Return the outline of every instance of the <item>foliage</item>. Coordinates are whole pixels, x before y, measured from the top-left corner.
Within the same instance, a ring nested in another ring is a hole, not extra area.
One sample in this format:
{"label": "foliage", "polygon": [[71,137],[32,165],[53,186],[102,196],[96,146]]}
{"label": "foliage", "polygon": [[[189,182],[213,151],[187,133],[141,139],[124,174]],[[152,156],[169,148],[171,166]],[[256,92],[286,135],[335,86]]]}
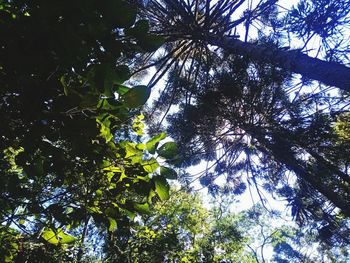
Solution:
{"label": "foliage", "polygon": [[147,216],[140,218],[132,223],[130,227],[118,229],[108,235],[104,249],[106,257],[103,262],[249,262],[253,263],[266,262],[319,262],[333,260],[337,257],[337,262],[346,262],[348,245],[334,246],[326,246],[320,243],[316,232],[310,227],[298,227],[292,221],[283,219],[281,213],[276,211],[267,211],[262,205],[255,205],[247,210],[236,213],[231,212],[231,197],[224,196],[214,199],[214,204],[205,209],[203,200],[200,194],[174,188],[171,192],[171,198],[165,202],[158,202]]}
{"label": "foliage", "polygon": [[[153,86],[171,67],[178,67],[181,73],[196,78],[200,73],[196,64],[208,65],[212,62],[210,56],[214,49],[209,46],[217,47],[214,53],[219,50],[254,61],[271,63],[292,73],[301,74],[304,79],[313,79],[330,86],[335,86],[349,93],[349,80],[350,68],[343,65],[349,62],[348,55],[350,45],[346,32],[349,21],[348,17],[349,7],[348,1],[320,0],[300,1],[297,7],[293,7],[289,10],[278,4],[278,0],[264,0],[256,2],[242,0],[236,1],[191,0],[186,2],[169,0],[151,0],[146,2],[140,1],[141,16],[150,20],[151,31],[167,38],[166,53],[162,56],[154,58],[155,62],[150,64],[158,66],[156,74],[150,81]],[[317,58],[327,59],[328,63]],[[261,39],[269,40],[262,43]]]}
{"label": "foliage", "polygon": [[[256,6],[251,5],[240,15],[236,15],[245,1],[167,1],[88,0],[47,2],[42,0],[0,0],[0,34],[4,37],[0,39],[0,118],[3,123],[0,128],[0,186],[0,233],[1,261],[65,261],[90,262],[100,260],[88,254],[88,245],[106,238],[108,260],[120,259],[154,262],[169,260],[188,262],[233,262],[243,255],[245,262],[252,260],[252,254],[243,254],[242,237],[235,224],[235,216],[208,215],[194,195],[170,193],[167,179],[177,179],[178,168],[197,164],[203,159],[213,164],[199,180],[215,196],[220,193],[239,195],[248,187],[255,187],[264,205],[261,188],[287,200],[292,214],[301,227],[310,222],[315,235],[327,245],[334,244],[342,248],[348,244],[350,207],[349,149],[347,97],[349,69],[340,63],[346,63],[349,46],[342,31],[348,22],[349,2],[328,0],[301,2],[282,18],[275,0],[259,1]],[[146,118],[150,123],[151,138],[145,139],[143,117],[140,110],[150,96],[151,88],[168,71],[169,78],[160,99]],[[321,85],[317,88],[303,87],[309,83],[304,77],[301,84],[296,84],[291,72],[299,72],[306,78],[319,74],[312,69],[318,63],[331,81],[319,79],[329,84],[337,85],[345,91],[339,95]],[[280,254],[279,261],[301,257],[287,241],[294,234],[280,228],[269,240]],[[156,64],[158,70],[147,87],[130,81],[133,75]],[[161,112],[168,116],[169,133],[177,142],[170,142],[152,121]],[[318,55],[333,62],[324,62],[307,56],[311,41],[321,38]],[[299,50],[281,46],[292,42],[289,34],[295,34],[303,40]],[[249,42],[249,31],[264,24],[271,32],[258,28],[259,39]],[[239,40],[236,28],[245,27],[244,41]],[[224,186],[217,185],[214,180],[221,175],[227,179]],[[156,49],[164,45],[165,56],[157,57]],[[294,69],[305,59],[304,71]],[[178,104],[179,112],[170,111],[172,104]],[[152,212],[155,200],[160,201]],[[209,218],[215,222],[203,222]]]}
{"label": "foliage", "polygon": [[249,255],[243,255],[243,249],[245,240],[234,224],[225,218],[221,219],[212,214],[212,211],[204,208],[200,195],[195,193],[190,193],[175,188],[171,192],[169,200],[156,203],[150,214],[135,222],[130,229],[119,229],[109,235],[107,245],[105,248],[107,256],[106,262],[215,262],[236,262],[240,260],[247,262],[251,259]]}
{"label": "foliage", "polygon": [[348,1],[320,0],[312,0],[308,1],[300,1],[297,5],[292,8],[286,17],[286,27],[288,31],[295,34],[306,42],[310,42],[313,37],[318,36],[321,40],[327,59],[333,61],[342,62],[343,60],[348,61],[348,58],[346,54],[350,43],[342,38],[344,38],[344,27],[347,27],[349,23],[349,19],[348,14],[350,10],[350,5]]}
{"label": "foliage", "polygon": [[[236,216],[237,228],[244,233],[247,238],[246,245],[250,251],[254,254],[254,257],[257,262],[340,262],[346,262],[348,256],[346,251],[348,250],[349,244],[325,246],[325,243],[320,243],[317,234],[312,227],[298,227],[292,222],[281,217],[281,213],[276,211],[268,211],[260,205],[255,205],[249,209],[241,212]],[[273,251],[269,252],[270,248]]]}
{"label": "foliage", "polygon": [[335,131],[339,138],[341,142],[349,142],[350,140],[350,116],[349,112],[346,112],[346,113],[339,115],[335,124]]}
{"label": "foliage", "polygon": [[[302,1],[289,10],[284,10],[274,1],[259,1],[255,3],[248,1],[149,1],[141,7],[141,14],[150,20],[151,29],[170,40],[164,48],[166,54],[156,60],[158,77],[168,73],[167,83],[158,100],[146,116],[152,133],[156,133],[164,118],[168,121],[168,133],[176,140],[183,157],[183,167],[199,164],[202,160],[207,161],[209,168],[198,176],[200,183],[214,195],[221,193],[240,195],[249,187],[255,188],[264,203],[263,191],[267,191],[285,199],[290,205],[292,215],[300,225],[314,221],[314,228],[321,233],[325,231],[328,240],[338,240],[337,244],[348,241],[346,237],[349,230],[346,218],[350,216],[349,159],[348,143],[345,138],[346,124],[345,117],[348,111],[348,84],[339,87],[345,91],[340,95],[337,90],[322,85],[312,86],[308,73],[315,75],[319,74],[348,81],[349,73],[341,77],[335,67],[340,66],[348,73],[350,68],[339,65],[348,63],[349,44],[345,33],[348,22],[349,1]],[[306,70],[294,71],[303,75],[300,83],[292,73],[292,69],[304,65]],[[215,180],[219,177],[227,179],[224,186],[216,185]],[[337,63],[329,63],[308,57],[311,55]],[[324,74],[315,66],[319,61],[325,68]],[[259,37],[248,38],[255,27]],[[189,183],[195,179],[185,176],[182,180]],[[151,86],[160,78],[155,77],[151,79]],[[171,111],[173,104],[180,110]],[[323,82],[334,87],[334,82]],[[164,114],[160,121],[155,117]],[[244,2],[249,3],[245,9]],[[303,64],[307,59],[310,63]]]}
{"label": "foliage", "polygon": [[[2,138],[0,143],[1,169],[0,182],[2,189],[0,196],[1,244],[1,261],[12,261],[16,256],[24,261],[30,259],[25,254],[29,251],[37,253],[38,247],[65,248],[76,246],[75,250],[63,250],[63,254],[70,255],[70,260],[81,261],[83,243],[90,225],[112,231],[127,218],[134,218],[137,213],[144,213],[148,206],[158,197],[162,199],[168,198],[168,183],[162,175],[155,175],[160,163],[148,152],[146,144],[153,144],[152,153],[163,156],[157,145],[165,136],[159,136],[146,143],[141,143],[143,124],[140,116],[133,120],[150,95],[150,87],[139,85],[129,88],[123,84],[131,77],[129,67],[138,53],[148,50],[150,44],[154,50],[159,46],[150,40],[146,46],[139,42],[139,36],[130,36],[126,33],[140,22],[135,22],[137,10],[135,6],[122,0],[112,1],[61,1],[54,3],[39,0],[31,1],[1,1],[0,6],[1,35],[7,36],[0,40],[1,121],[5,124],[0,129]],[[141,39],[150,37],[145,27]],[[174,158],[170,153],[161,160]],[[30,244],[28,251],[20,250]],[[48,254],[44,252],[44,261]]]}
{"label": "foliage", "polygon": [[[335,97],[324,92],[312,93],[299,91],[293,94],[297,89],[290,81],[289,74],[280,69],[265,63],[251,63],[240,57],[221,54],[213,63],[209,70],[198,75],[196,81],[178,75],[176,69],[168,81],[168,90],[160,99],[161,103],[157,103],[157,110],[161,111],[173,102],[170,94],[176,92],[175,98],[179,105],[179,111],[168,115],[168,132],[177,142],[185,161],[182,165],[186,167],[206,160],[211,168],[203,172],[199,182],[215,195],[220,191],[229,194],[240,195],[249,185],[257,189],[263,203],[262,191],[273,192],[290,202],[292,215],[299,223],[314,220],[322,223],[318,228],[336,223],[335,229],[343,229],[347,233],[349,227],[342,228],[343,223],[334,221],[338,213],[335,207],[341,208],[342,214],[349,216],[348,206],[349,186],[348,168],[349,154],[347,144],[338,136],[340,124],[333,125],[337,118],[346,112],[341,97]],[[215,185],[215,179],[220,176],[227,180],[224,186]]]}

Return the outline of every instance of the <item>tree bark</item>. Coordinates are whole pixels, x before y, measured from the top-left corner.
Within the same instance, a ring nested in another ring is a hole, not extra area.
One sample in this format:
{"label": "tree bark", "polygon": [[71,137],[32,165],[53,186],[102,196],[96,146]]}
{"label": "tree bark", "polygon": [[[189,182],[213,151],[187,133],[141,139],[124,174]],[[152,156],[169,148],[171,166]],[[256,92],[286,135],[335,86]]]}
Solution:
{"label": "tree bark", "polygon": [[338,63],[325,61],[315,58],[310,57],[297,50],[292,50],[286,51],[269,46],[258,45],[253,43],[244,42],[234,38],[225,37],[209,36],[207,40],[208,44],[220,47],[229,52],[240,55],[245,56],[258,61],[262,61],[271,63],[286,70],[296,73],[298,73],[305,77],[322,82],[324,84],[337,87],[350,93],[350,68]]}

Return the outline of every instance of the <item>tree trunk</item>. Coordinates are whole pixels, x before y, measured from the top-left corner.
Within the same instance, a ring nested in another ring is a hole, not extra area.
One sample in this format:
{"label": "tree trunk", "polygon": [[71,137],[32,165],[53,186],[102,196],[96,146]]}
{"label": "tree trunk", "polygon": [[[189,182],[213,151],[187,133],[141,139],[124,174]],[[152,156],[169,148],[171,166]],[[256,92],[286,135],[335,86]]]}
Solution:
{"label": "tree trunk", "polygon": [[317,178],[318,175],[311,172],[307,169],[306,165],[302,163],[293,156],[285,156],[287,155],[281,156],[282,155],[277,156],[273,156],[279,161],[284,164],[290,170],[295,172],[300,178],[306,182],[312,187],[318,191],[330,201],[337,207],[341,209],[344,214],[350,217],[350,203],[345,193],[343,192],[337,191],[336,187],[331,187],[325,184],[321,178]]}
{"label": "tree trunk", "polygon": [[[277,141],[273,143],[266,139],[260,131],[255,128],[250,128],[249,133],[256,138],[260,144],[259,149],[267,154],[271,154],[275,160],[282,164],[291,171],[292,171],[301,179],[324,196],[336,206],[341,209],[344,214],[350,217],[350,202],[349,189],[342,189],[343,183],[339,181],[336,177],[331,174],[327,174],[326,178],[322,178],[320,171],[313,171],[303,160],[298,160],[293,152],[289,143],[282,139],[277,138],[273,136]],[[330,181],[335,183],[333,184],[326,184]]]}
{"label": "tree trunk", "polygon": [[310,57],[297,50],[292,50],[286,51],[269,46],[263,46],[247,42],[243,42],[235,38],[210,36],[207,40],[209,44],[220,47],[227,51],[240,55],[246,56],[257,61],[265,61],[292,72],[301,74],[304,77],[319,81],[327,85],[337,87],[350,93],[350,68],[338,63],[325,61]]}

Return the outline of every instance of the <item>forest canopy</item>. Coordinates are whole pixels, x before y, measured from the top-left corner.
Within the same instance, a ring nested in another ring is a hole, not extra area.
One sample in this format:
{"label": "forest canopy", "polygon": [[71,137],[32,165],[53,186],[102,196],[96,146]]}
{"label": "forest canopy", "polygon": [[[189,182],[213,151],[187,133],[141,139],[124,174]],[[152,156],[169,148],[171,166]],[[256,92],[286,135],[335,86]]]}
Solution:
{"label": "forest canopy", "polygon": [[[286,7],[284,1],[272,0],[147,0],[78,0],[74,1],[2,0],[0,4],[0,119],[2,123],[0,127],[0,262],[291,262],[346,262],[349,258],[350,175],[350,127],[349,0],[305,0]],[[255,191],[260,202],[244,211],[233,211],[232,205],[240,196]],[[268,203],[271,198],[287,204],[283,212],[273,210]],[[192,175],[187,168],[200,164],[198,173]],[[197,190],[199,185],[207,195],[203,197]],[[278,225],[291,217],[295,222]]]}

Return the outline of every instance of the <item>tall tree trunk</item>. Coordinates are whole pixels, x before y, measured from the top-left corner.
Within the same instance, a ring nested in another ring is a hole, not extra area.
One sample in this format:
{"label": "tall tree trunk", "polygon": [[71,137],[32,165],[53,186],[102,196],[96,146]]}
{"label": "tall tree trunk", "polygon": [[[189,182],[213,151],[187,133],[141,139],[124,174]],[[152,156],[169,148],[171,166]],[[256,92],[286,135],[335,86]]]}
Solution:
{"label": "tall tree trunk", "polygon": [[301,74],[302,76],[319,81],[327,85],[334,86],[344,90],[350,92],[350,68],[338,63],[325,61],[310,57],[296,50],[292,50],[286,51],[268,46],[259,45],[247,42],[243,42],[235,38],[211,36],[207,40],[209,44],[220,47],[230,52],[248,57],[255,60],[268,62],[292,72]]}
{"label": "tall tree trunk", "polygon": [[258,149],[273,156],[276,161],[282,164],[297,175],[301,179],[324,196],[336,206],[341,209],[344,214],[350,217],[350,190],[347,184],[346,184],[328,171],[324,171],[321,167],[315,167],[319,169],[314,169],[305,163],[307,162],[298,159],[293,151],[290,143],[285,139],[289,136],[280,136],[272,135],[274,143],[266,139],[262,131],[254,127],[250,127],[249,133],[258,140],[259,144]]}

